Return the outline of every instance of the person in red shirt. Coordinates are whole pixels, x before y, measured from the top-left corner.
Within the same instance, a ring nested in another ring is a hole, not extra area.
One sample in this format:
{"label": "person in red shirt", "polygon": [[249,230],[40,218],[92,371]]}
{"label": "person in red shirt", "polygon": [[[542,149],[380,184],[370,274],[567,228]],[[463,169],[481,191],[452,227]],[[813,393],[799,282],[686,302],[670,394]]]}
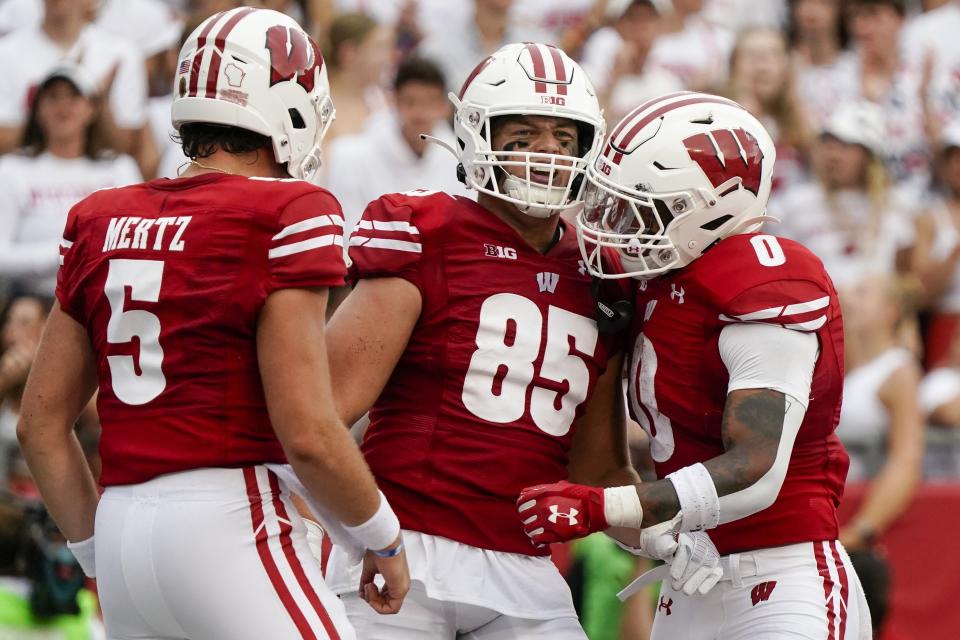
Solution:
{"label": "person in red shirt", "polygon": [[[56,300],[25,392],[18,436],[43,497],[87,575],[97,577],[107,634],[112,638],[346,639],[355,637],[339,601],[326,586],[307,542],[307,526],[290,499],[295,487],[339,539],[364,560],[363,595],[379,613],[397,612],[410,582],[397,521],[335,410],[324,343],[324,318],[328,288],[343,284],[342,213],[333,195],[309,183],[318,168],[321,141],[334,113],[319,47],[292,19],[273,11],[242,8],[215,14],[199,26],[182,48],[172,117],[191,162],[181,177],[95,192],[70,210],[62,242]],[[71,426],[95,390],[101,419],[102,493],[100,497]],[[385,587],[372,584],[376,572],[384,574]]]}
{"label": "person in red shirt", "polygon": [[[385,195],[368,205],[349,243],[355,287],[330,321],[328,336],[331,369],[341,414],[349,425],[369,410],[370,423],[361,449],[400,520],[411,568],[412,590],[398,616],[370,616],[354,592],[358,569],[334,546],[326,574],[361,637],[395,640],[519,637],[584,640],[566,583],[550,560],[548,549],[535,547],[525,535],[514,511],[515,496],[527,484],[571,478],[600,485],[632,483],[637,477],[628,463],[622,415],[612,413],[620,393],[620,336],[600,329],[593,282],[580,258],[574,230],[561,216],[579,206],[583,173],[601,147],[604,125],[592,86],[576,62],[551,45],[509,44],[481,62],[453,100],[461,178],[479,194],[476,201],[429,190]],[[610,291],[598,294],[613,301],[626,294]]]}
{"label": "person in red shirt", "polygon": [[[684,576],[687,558],[719,552],[720,571],[703,573],[700,595],[664,584],[652,638],[869,638],[871,627],[860,584],[838,537],[837,512],[849,459],[834,431],[839,417],[843,377],[843,326],[836,292],[820,261],[799,243],[758,232],[765,215],[775,157],[773,142],[760,123],[738,104],[716,96],[684,92],[653,99],[635,109],[612,131],[604,151],[589,171],[585,207],[577,220],[581,246],[589,271],[599,278],[637,278],[631,355],[627,369],[630,412],[648,433],[659,481],[605,490],[565,482],[525,488],[517,507],[530,539],[542,545],[608,529],[621,541],[636,546],[643,534],[622,527],[641,518],[644,526],[667,522],[677,531],[706,531],[715,549],[702,544],[678,550],[670,574]],[[617,250],[622,271],[613,273],[599,257],[602,250]]]}

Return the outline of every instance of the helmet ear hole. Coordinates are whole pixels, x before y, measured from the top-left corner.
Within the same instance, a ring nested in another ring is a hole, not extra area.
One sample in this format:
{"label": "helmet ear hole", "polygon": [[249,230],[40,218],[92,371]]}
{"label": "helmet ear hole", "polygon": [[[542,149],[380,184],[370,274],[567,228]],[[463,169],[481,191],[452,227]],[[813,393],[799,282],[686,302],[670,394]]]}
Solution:
{"label": "helmet ear hole", "polygon": [[294,129],[305,129],[306,125],[304,120],[299,110],[295,108],[289,108],[288,111]]}

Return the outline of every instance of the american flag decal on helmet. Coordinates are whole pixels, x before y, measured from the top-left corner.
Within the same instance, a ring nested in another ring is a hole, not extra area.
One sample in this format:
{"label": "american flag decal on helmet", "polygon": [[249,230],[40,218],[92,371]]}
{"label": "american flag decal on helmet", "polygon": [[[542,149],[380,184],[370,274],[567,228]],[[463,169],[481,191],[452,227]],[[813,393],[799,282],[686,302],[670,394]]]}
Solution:
{"label": "american flag decal on helmet", "polygon": [[534,81],[535,91],[542,94],[551,93],[551,87],[554,95],[567,96],[568,86],[572,82],[573,68],[568,68],[562,52],[555,46],[535,43],[526,43],[524,50],[529,56],[532,68],[528,68],[521,63],[531,80]]}

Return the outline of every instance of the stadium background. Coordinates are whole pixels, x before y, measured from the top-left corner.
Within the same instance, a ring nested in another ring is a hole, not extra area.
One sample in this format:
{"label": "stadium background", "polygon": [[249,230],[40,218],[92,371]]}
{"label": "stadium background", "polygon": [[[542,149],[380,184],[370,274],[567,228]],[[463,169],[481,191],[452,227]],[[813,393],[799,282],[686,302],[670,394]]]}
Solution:
{"label": "stadium background", "polygon": [[[960,0],[318,0],[251,2],[220,0],[0,0],[0,306],[3,310],[0,361],[0,481],[15,495],[36,498],[14,439],[18,402],[52,292],[62,226],[69,206],[95,189],[160,177],[174,177],[186,160],[171,136],[169,112],[181,38],[209,15],[237,5],[264,6],[289,13],[322,42],[338,117],[326,140],[323,182],[341,200],[348,222],[357,220],[365,203],[383,193],[423,187],[461,192],[451,155],[418,139],[422,131],[450,141],[448,90],[456,91],[475,64],[507,41],[541,41],[561,46],[580,62],[595,84],[610,126],[644,99],[687,88],[719,93],[737,100],[764,121],[777,141],[778,159],[768,232],[801,240],[820,256],[841,292],[847,325],[848,371],[840,433],[854,458],[843,513],[843,542],[856,553],[875,615],[887,610],[880,637],[888,639],[955,638],[959,633],[960,562],[954,554],[953,534],[960,526],[960,342],[956,338],[960,306]],[[620,608],[611,594],[646,566],[596,539],[557,550],[557,561],[567,572],[591,640],[646,638],[657,595],[648,592]],[[92,406],[76,427],[95,469],[98,425]],[[631,425],[635,462],[644,474],[650,470],[641,429]]]}

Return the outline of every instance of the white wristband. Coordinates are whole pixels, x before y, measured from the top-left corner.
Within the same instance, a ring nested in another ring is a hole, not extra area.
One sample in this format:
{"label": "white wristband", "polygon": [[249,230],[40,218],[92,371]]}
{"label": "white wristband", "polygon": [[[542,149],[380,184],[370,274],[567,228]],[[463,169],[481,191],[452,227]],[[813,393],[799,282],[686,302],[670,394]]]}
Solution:
{"label": "white wristband", "polygon": [[678,470],[666,476],[673,484],[679,499],[682,517],[680,531],[695,531],[711,529],[719,525],[720,515],[720,503],[714,482],[707,469],[700,462]]}
{"label": "white wristband", "polygon": [[86,576],[90,578],[96,578],[95,565],[95,550],[94,535],[84,540],[77,542],[73,542],[67,541],[67,547],[77,560]]}
{"label": "white wristband", "polygon": [[374,515],[365,522],[355,526],[345,526],[346,530],[366,548],[372,550],[380,550],[392,545],[400,534],[400,525],[396,516],[382,492],[378,492],[380,496],[380,504]]}
{"label": "white wristband", "polygon": [[642,525],[643,511],[636,488],[632,485],[604,489],[604,514],[608,524],[612,527],[626,527],[636,529],[640,529]]}

